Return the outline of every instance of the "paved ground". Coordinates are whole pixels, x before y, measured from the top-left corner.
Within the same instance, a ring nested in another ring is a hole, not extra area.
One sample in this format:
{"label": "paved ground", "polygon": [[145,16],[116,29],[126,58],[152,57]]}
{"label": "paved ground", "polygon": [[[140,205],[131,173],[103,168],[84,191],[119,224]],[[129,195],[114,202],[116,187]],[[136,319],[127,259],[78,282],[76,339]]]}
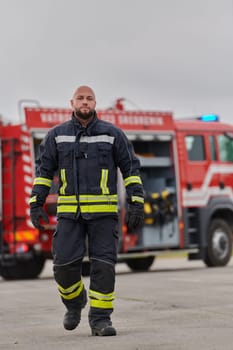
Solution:
{"label": "paved ground", "polygon": [[[50,262],[46,265],[46,269],[38,280],[10,282],[0,280],[0,349],[35,350],[46,349],[67,350],[75,349],[86,350],[118,349],[130,350],[233,350],[233,260],[227,267],[211,269],[204,266],[202,262],[189,262],[182,258],[174,258],[170,259],[158,258],[150,272],[146,273],[130,273],[123,263],[118,265],[115,311],[113,317],[113,322],[119,333],[116,337],[91,337],[87,319],[88,308],[84,310],[79,328],[71,332],[63,330],[62,323],[64,309],[60,302],[52,276],[52,267]],[[84,277],[84,282],[88,288],[88,278]]]}

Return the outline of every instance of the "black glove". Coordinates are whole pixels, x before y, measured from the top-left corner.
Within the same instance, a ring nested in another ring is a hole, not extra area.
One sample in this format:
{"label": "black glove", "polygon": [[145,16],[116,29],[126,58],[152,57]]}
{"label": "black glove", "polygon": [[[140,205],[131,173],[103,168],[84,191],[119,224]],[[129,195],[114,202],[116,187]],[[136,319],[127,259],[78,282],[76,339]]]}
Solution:
{"label": "black glove", "polygon": [[35,206],[30,208],[30,215],[31,221],[35,228],[37,228],[38,230],[42,230],[46,229],[40,223],[41,218],[45,223],[49,223],[49,218],[47,214],[45,212],[42,206]]}
{"label": "black glove", "polygon": [[135,231],[138,228],[142,227],[144,222],[144,206],[141,204],[136,203],[134,204],[129,204],[126,216],[126,222],[128,229],[129,232]]}

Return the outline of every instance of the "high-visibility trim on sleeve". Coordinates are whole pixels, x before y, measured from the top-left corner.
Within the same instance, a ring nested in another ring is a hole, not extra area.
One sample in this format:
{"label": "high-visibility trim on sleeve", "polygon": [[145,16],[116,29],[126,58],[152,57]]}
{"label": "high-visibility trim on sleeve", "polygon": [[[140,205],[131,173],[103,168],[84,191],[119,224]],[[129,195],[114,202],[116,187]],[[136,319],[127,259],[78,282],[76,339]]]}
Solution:
{"label": "high-visibility trim on sleeve", "polygon": [[132,195],[131,200],[133,203],[135,202],[138,203],[142,203],[143,205],[144,201],[144,198],[139,196],[133,196]]}
{"label": "high-visibility trim on sleeve", "polygon": [[47,178],[39,177],[38,177],[34,179],[33,185],[44,185],[48,187],[51,187],[52,183],[52,180]]}
{"label": "high-visibility trim on sleeve", "polygon": [[126,187],[131,184],[142,184],[142,182],[140,176],[132,176],[128,177],[124,179],[124,183],[125,187]]}

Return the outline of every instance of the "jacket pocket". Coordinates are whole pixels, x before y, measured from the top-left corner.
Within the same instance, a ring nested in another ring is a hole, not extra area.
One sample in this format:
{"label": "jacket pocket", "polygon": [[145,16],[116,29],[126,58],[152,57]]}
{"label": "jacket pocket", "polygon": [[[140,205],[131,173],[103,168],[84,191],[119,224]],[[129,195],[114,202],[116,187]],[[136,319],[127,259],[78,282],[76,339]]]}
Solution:
{"label": "jacket pocket", "polygon": [[112,152],[112,148],[111,144],[106,143],[104,144],[99,144],[98,147],[98,154],[99,164],[101,167],[108,168],[109,163]]}
{"label": "jacket pocket", "polygon": [[74,151],[74,145],[60,144],[57,147],[58,152],[58,156],[59,168],[71,168],[73,167]]}

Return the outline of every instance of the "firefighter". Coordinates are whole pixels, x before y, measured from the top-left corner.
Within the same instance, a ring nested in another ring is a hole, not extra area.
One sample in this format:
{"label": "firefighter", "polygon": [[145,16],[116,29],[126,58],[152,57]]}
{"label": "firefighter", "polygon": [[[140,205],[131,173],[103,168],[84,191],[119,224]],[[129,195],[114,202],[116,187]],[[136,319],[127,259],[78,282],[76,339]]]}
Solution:
{"label": "firefighter", "polygon": [[39,156],[36,162],[36,176],[34,180],[30,201],[30,214],[33,225],[40,230],[44,229],[41,219],[48,223],[48,218],[43,209],[43,205],[49,192],[55,172],[59,177],[59,188],[57,206],[57,215],[58,221],[52,244],[54,278],[56,282],[61,299],[67,309],[64,318],[63,324],[65,329],[72,330],[78,326],[81,318],[81,310],[85,307],[87,300],[87,294],[82,278],[82,261],[85,254],[86,244],[88,240],[88,253],[90,261],[90,274],[89,297],[90,307],[88,317],[92,335],[109,336],[116,335],[116,331],[111,322],[111,315],[113,311],[115,276],[115,266],[117,258],[118,228],[117,167],[121,170],[127,195],[127,210],[126,221],[130,232],[143,224],[144,216],[144,202],[143,189],[139,171],[140,163],[134,153],[132,145],[122,131],[112,124],[98,119],[95,109],[96,103],[95,94],[89,86],[81,86],[76,89],[71,100],[72,113],[71,120],[50,129],[40,146]]}

